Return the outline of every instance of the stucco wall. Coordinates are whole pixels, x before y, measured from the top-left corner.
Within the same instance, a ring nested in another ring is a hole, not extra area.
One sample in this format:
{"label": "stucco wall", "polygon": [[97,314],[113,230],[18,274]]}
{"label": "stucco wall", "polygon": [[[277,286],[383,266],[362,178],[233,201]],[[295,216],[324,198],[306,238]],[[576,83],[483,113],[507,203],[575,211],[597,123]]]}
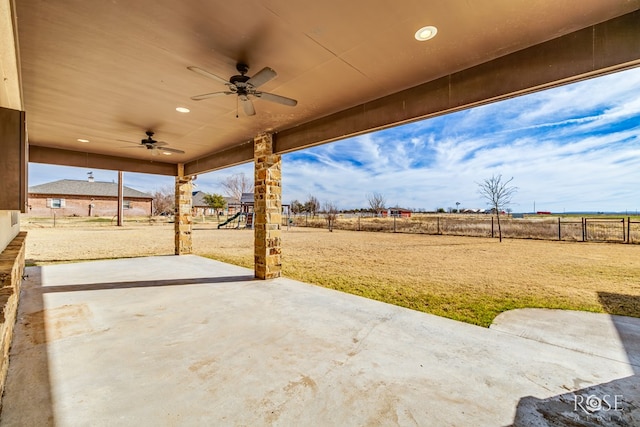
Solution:
{"label": "stucco wall", "polygon": [[[28,212],[29,216],[44,217],[52,216],[55,212],[56,216],[89,216],[89,205],[93,204],[91,211],[91,216],[112,216],[117,215],[117,200],[106,198],[91,198],[60,196],[40,196],[36,197],[30,196],[28,200]],[[147,216],[151,215],[151,201],[143,199],[124,198],[125,202],[129,201],[130,208],[123,210],[124,216]],[[64,199],[65,203],[64,207],[54,209],[47,206],[47,199]]]}
{"label": "stucco wall", "polygon": [[13,215],[18,224],[12,225],[12,213],[9,211],[0,211],[0,252],[5,249],[10,241],[18,234],[20,226],[19,223],[19,216],[17,212]]}

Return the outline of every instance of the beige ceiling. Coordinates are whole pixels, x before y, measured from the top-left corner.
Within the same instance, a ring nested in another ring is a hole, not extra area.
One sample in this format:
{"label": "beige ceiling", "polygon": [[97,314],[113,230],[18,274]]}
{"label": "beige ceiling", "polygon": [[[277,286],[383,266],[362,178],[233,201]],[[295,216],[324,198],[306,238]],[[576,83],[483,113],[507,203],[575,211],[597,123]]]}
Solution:
{"label": "beige ceiling", "polygon": [[[300,125],[408,89],[640,9],[640,0],[582,0],[578,2],[549,0],[499,0],[481,1],[459,0],[326,0],[318,1],[264,0],[225,1],[207,0],[17,0],[16,11],[23,99],[30,145],[145,160],[151,159],[148,150],[128,149],[126,141],[139,141],[147,130],[156,131],[156,138],[186,152],[154,159],[161,162],[188,163],[248,141],[261,131],[288,132]],[[240,107],[238,119],[234,95],[192,102],[193,95],[224,90],[224,85],[187,70],[187,66],[198,66],[226,79],[236,73],[235,65],[239,60],[250,65],[249,76],[268,66],[279,74],[259,89],[299,100],[296,107],[283,106],[259,99],[253,100],[257,114],[247,118]],[[438,35],[428,42],[415,41],[414,32],[423,25],[437,25]],[[192,110],[184,115],[174,109],[181,105]]]}

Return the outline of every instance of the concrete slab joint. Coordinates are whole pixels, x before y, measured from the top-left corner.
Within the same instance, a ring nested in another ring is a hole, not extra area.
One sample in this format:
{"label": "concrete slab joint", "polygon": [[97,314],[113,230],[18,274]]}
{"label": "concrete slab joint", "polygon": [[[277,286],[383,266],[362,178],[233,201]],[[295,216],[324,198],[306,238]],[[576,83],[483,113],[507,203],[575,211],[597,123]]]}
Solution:
{"label": "concrete slab joint", "polygon": [[282,265],[281,260],[281,212],[282,208],[281,193],[281,156],[273,153],[273,135],[265,133],[258,135],[254,139],[255,184],[254,197],[254,267],[255,277],[261,279],[268,279],[280,277]]}
{"label": "concrete slab joint", "polygon": [[182,176],[183,168],[178,168],[179,175],[175,179],[175,218],[174,222],[175,242],[175,254],[179,255],[192,254],[192,176]]}

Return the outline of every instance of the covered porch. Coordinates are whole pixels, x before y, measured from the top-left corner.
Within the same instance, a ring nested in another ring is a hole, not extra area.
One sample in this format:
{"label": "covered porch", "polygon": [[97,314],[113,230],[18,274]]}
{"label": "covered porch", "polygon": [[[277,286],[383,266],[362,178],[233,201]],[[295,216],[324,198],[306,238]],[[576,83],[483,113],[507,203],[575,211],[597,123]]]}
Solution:
{"label": "covered porch", "polygon": [[[27,268],[3,405],[1,425],[73,426],[78,425],[140,426],[203,425],[429,425],[448,426],[545,425],[537,422],[591,421],[596,425],[633,425],[639,421],[640,319],[590,313],[547,310],[517,310],[498,317],[490,330],[283,278],[265,282],[255,280],[252,270],[190,255],[111,260]],[[576,407],[576,396],[619,396],[617,410],[591,415]],[[610,420],[598,420],[605,413]]]}

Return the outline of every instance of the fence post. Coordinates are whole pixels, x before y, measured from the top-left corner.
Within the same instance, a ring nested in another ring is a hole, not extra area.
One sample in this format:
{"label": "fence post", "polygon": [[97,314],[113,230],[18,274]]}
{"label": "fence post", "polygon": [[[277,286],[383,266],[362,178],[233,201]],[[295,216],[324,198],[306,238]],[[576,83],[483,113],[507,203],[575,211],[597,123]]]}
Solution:
{"label": "fence post", "polygon": [[439,235],[441,234],[440,227],[440,217],[438,217],[440,216],[436,217],[437,221],[437,234]]}
{"label": "fence post", "polygon": [[396,220],[397,216],[395,215],[394,214],[393,221],[393,232],[395,233],[397,232],[396,225]]}
{"label": "fence post", "polygon": [[359,214],[358,217],[358,227],[357,231],[361,231],[361,214]]}
{"label": "fence post", "polygon": [[584,218],[581,218],[582,230],[582,241],[585,242],[586,240],[586,218],[582,217]]}
{"label": "fence post", "polygon": [[627,243],[631,243],[631,238],[630,240],[631,232],[631,220],[629,216],[627,219]]}
{"label": "fence post", "polygon": [[622,218],[622,227],[623,243],[627,241],[626,240],[625,220],[626,219]]}
{"label": "fence post", "polygon": [[558,239],[559,241],[563,240],[561,238],[561,219],[562,218],[558,217]]}
{"label": "fence post", "polygon": [[494,238],[494,218],[492,215],[491,220],[491,238]]}

